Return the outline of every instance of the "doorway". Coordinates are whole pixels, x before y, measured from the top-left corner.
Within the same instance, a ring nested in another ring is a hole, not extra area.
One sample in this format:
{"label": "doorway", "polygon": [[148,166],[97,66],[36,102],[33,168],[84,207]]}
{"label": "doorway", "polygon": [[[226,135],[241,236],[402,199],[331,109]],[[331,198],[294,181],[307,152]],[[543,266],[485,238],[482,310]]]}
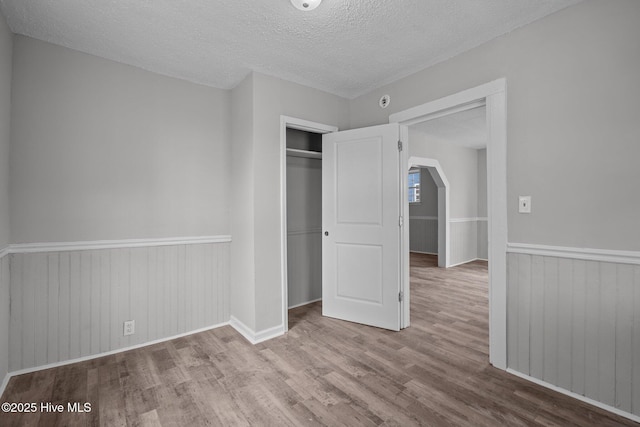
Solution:
{"label": "doorway", "polygon": [[[337,127],[281,115],[281,164],[281,234],[282,261],[281,266],[283,308],[282,313],[282,321],[285,333],[288,329],[288,309],[321,300],[321,208],[322,134],[338,131]],[[288,192],[293,192],[295,197],[289,197]]]}
{"label": "doorway", "polygon": [[[389,118],[389,123],[399,123],[401,127],[401,138],[410,147],[402,153],[405,159],[401,163],[408,166],[409,153],[411,144],[409,133],[409,126],[486,104],[487,144],[486,160],[487,164],[487,198],[489,278],[489,334],[490,362],[493,366],[505,370],[507,366],[507,339],[506,312],[507,308],[506,287],[507,206],[506,169],[506,81],[504,78],[393,114]],[[403,313],[404,326],[409,326],[410,318],[408,309],[410,296],[409,229],[405,226],[402,253],[403,261],[402,286],[406,301]],[[403,216],[408,216],[408,193],[405,189]],[[402,186],[406,189],[408,185],[406,178]]]}

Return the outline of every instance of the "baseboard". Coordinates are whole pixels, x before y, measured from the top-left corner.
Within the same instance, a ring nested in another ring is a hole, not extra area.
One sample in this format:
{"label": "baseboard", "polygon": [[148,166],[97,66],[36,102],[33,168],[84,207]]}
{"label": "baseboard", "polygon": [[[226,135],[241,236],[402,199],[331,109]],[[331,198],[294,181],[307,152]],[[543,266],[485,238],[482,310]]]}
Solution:
{"label": "baseboard", "polygon": [[229,324],[246,339],[252,344],[257,344],[264,341],[283,335],[285,331],[283,325],[279,325],[262,331],[256,332],[254,331],[242,322],[233,316],[231,316]]}
{"label": "baseboard", "polygon": [[424,254],[427,255],[433,255],[437,256],[438,254],[439,253],[427,252],[412,250],[410,250],[410,253]]}
{"label": "baseboard", "polygon": [[570,391],[531,376],[521,373],[510,368],[507,368],[507,372],[511,374],[536,384],[576,399],[597,407],[604,410],[634,421],[640,423],[640,416],[635,415],[603,403]]}
{"label": "baseboard", "polygon": [[300,307],[314,303],[320,301],[322,301],[322,298],[318,298],[313,300],[301,303],[291,306],[288,307],[288,309],[292,309]]}
{"label": "baseboard", "polygon": [[214,329],[228,325],[230,322],[224,322],[214,325],[205,327],[179,334],[151,341],[106,352],[103,352],[95,354],[53,363],[19,370],[8,373],[7,375],[11,377],[43,370],[72,364],[86,361],[132,350],[168,341],[202,332]]}
{"label": "baseboard", "polygon": [[479,260],[482,261],[487,261],[489,260],[479,258],[476,258],[472,259],[456,263],[457,264],[452,264],[447,267],[448,268],[459,266],[464,264]]}

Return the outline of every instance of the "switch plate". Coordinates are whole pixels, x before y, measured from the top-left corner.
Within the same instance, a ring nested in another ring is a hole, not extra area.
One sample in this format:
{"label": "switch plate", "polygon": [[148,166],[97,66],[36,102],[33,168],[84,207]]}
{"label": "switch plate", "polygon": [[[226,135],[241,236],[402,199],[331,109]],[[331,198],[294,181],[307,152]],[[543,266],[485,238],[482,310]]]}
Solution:
{"label": "switch plate", "polygon": [[135,323],[134,319],[129,321],[125,321],[124,323],[123,334],[124,336],[133,335],[135,332]]}
{"label": "switch plate", "polygon": [[519,213],[531,213],[531,196],[519,196]]}

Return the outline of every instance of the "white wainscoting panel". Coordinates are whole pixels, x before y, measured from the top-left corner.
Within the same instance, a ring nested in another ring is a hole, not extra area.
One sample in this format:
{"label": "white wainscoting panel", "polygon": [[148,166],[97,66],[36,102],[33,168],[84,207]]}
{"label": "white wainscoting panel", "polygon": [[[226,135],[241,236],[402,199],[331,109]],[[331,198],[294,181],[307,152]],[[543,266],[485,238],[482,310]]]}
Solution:
{"label": "white wainscoting panel", "polygon": [[288,302],[288,308],[305,304],[322,298],[322,233],[321,229],[306,230],[288,231],[287,246],[288,259],[287,264]]}
{"label": "white wainscoting panel", "polygon": [[[93,355],[141,344],[229,321],[229,242],[223,242],[86,250],[10,254],[11,276],[11,302],[9,372]],[[123,337],[123,322],[127,320],[135,320],[135,335]]]}
{"label": "white wainscoting panel", "polygon": [[472,261],[478,258],[477,252],[478,244],[478,230],[476,217],[467,219],[450,220],[450,265],[453,266]]}
{"label": "white wainscoting panel", "polygon": [[10,290],[9,257],[6,253],[0,254],[0,396],[3,392],[9,378],[9,352],[8,345],[9,341],[10,307],[9,288]]}
{"label": "white wainscoting panel", "polygon": [[[640,415],[640,266],[638,253],[635,260],[627,253],[626,262],[610,262],[611,251],[603,251],[602,260],[597,260],[597,251],[577,249],[567,252],[567,248],[523,247],[510,245],[508,256],[508,367],[516,371],[630,414]],[[560,256],[542,255],[538,253],[556,253]],[[586,259],[578,259],[582,250]]]}

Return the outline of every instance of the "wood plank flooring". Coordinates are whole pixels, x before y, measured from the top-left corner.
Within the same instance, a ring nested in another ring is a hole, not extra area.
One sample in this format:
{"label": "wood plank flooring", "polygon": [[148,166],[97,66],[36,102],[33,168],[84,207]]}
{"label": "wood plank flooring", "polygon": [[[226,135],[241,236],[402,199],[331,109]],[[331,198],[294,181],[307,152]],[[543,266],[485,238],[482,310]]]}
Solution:
{"label": "wood plank flooring", "polygon": [[400,332],[392,332],[322,317],[320,302],[290,311],[290,330],[285,336],[253,346],[229,326],[123,353],[12,378],[1,402],[47,402],[66,405],[70,402],[91,403],[91,412],[14,414],[0,413],[0,426],[184,426],[225,425],[434,426],[631,426],[637,424],[495,369],[488,364],[487,265],[483,262],[475,262],[446,270],[437,268],[435,257],[412,254],[411,327]]}

